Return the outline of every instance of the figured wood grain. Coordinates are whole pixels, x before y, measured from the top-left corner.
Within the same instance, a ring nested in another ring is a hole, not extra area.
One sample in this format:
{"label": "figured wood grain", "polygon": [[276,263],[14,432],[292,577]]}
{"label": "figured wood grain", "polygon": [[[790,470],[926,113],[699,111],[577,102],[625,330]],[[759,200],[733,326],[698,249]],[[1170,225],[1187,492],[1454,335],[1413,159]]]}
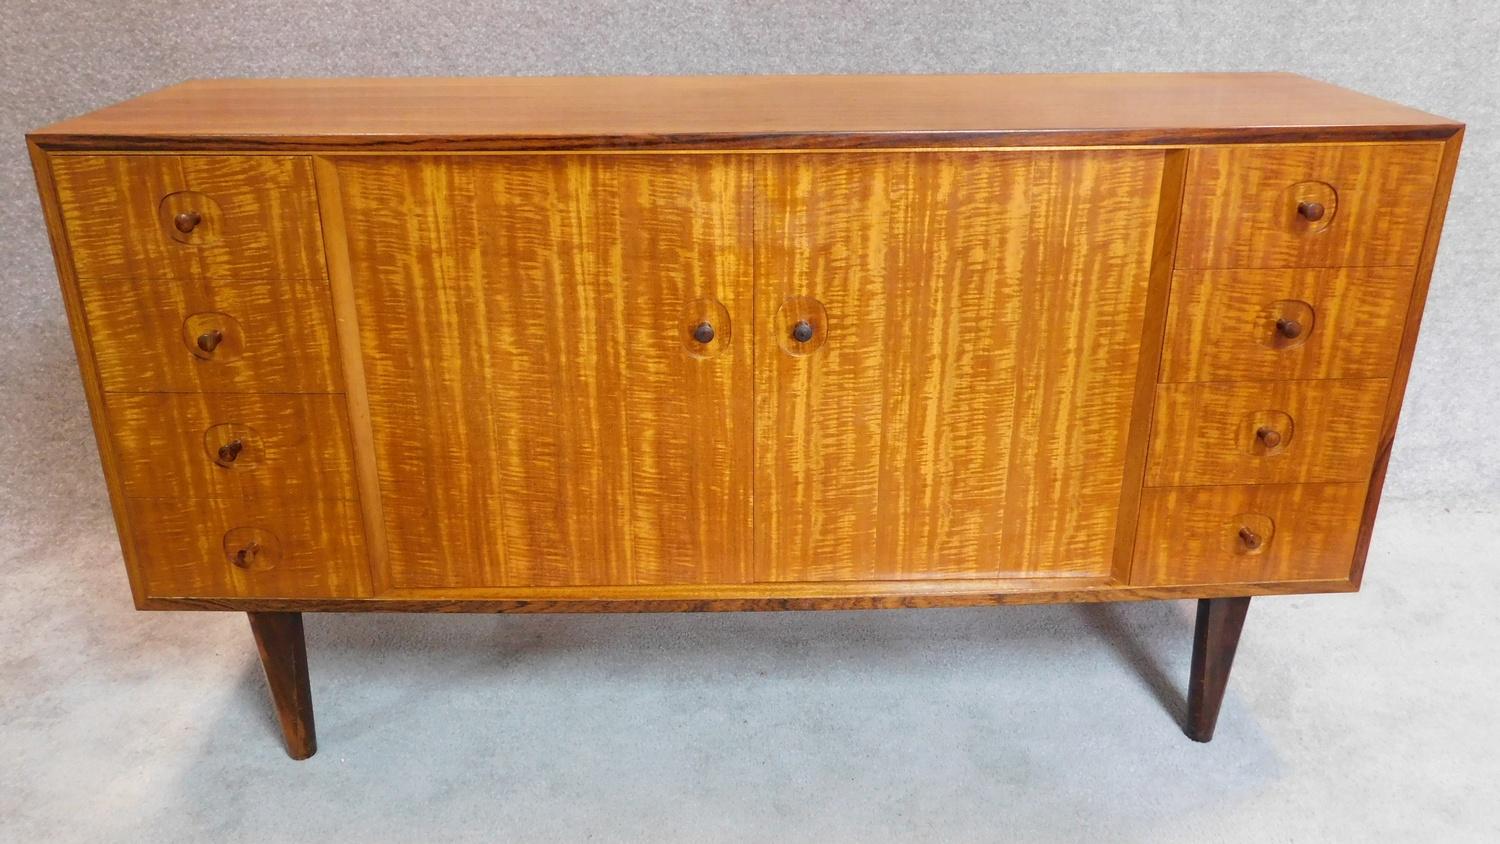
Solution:
{"label": "figured wood grain", "polygon": [[[1415,272],[1413,267],[1384,268],[1178,271],[1174,276],[1161,376],[1163,382],[1230,380],[1288,380],[1389,377],[1395,369]],[[1297,319],[1301,334],[1290,339],[1277,332],[1277,319]]]}
{"label": "figured wood grain", "polygon": [[[146,595],[153,597],[196,596],[300,598],[360,597],[372,595],[359,512],[355,502],[331,499],[281,497],[250,500],[165,498],[127,500],[134,549]],[[265,562],[244,569],[231,563],[231,554],[241,543],[225,540],[230,531],[256,531],[273,536],[274,551],[264,555]]]}
{"label": "figured wood grain", "polygon": [[[1359,482],[1344,484],[1290,484],[1159,488],[1146,490],[1143,497],[1131,584],[1141,586],[1160,586],[1337,580],[1350,576],[1366,485]],[[1249,524],[1265,543],[1253,552],[1245,547],[1237,532]]]}
{"label": "figured wood grain", "polygon": [[[84,280],[276,281],[324,278],[323,254],[310,161],[304,156],[158,155],[59,156],[54,163],[58,192],[77,273]],[[175,209],[193,209],[205,219],[190,236],[175,231],[171,214],[163,211],[164,199]],[[186,191],[200,196],[167,198]]]}
{"label": "figured wood grain", "polygon": [[[84,279],[78,283],[100,377],[107,391],[235,392],[336,392],[342,389],[340,362],[335,346],[327,285],[321,280],[249,281],[225,278],[170,280],[147,278],[110,280]],[[223,340],[211,356],[203,357],[195,347],[195,337],[208,328],[222,332]]]}
{"label": "figured wood grain", "polygon": [[926,76],[768,76],[361,79],[227,79],[190,81],[39,130],[28,137],[49,148],[326,149],[507,149],[807,147],[1066,144],[1205,143],[1259,139],[1301,140],[1445,137],[1460,127],[1458,123],[1304,77],[1283,73],[1114,73]]}
{"label": "figured wood grain", "polygon": [[[1161,385],[1158,389],[1147,475],[1147,486],[1215,484],[1363,481],[1368,477],[1378,445],[1389,382],[1386,378],[1330,381],[1230,382]],[[1255,434],[1263,425],[1276,431],[1283,439],[1276,448],[1266,448]]]}
{"label": "figured wood grain", "polygon": [[[750,160],[739,157],[373,157],[337,160],[387,537],[389,583],[404,587],[634,583],[735,582],[749,578],[751,420],[750,387]],[[719,336],[707,347],[693,342],[685,329],[706,317],[715,321]]]}
{"label": "figured wood grain", "polygon": [[[1090,153],[933,153],[765,158],[759,187],[756,313],[756,485],[757,577],[769,581],[993,576],[999,573],[1101,575],[1109,570],[1152,249],[1163,156],[1153,152],[1113,151]],[[809,297],[826,309],[825,335],[809,353],[784,342],[799,312],[797,297]]]}
{"label": "figured wood grain", "polygon": [[[729,134],[672,132],[664,119],[660,131],[596,136],[577,126],[578,131],[564,130],[564,134],[528,135],[524,130],[486,139],[476,134],[431,135],[423,137],[401,137],[393,134],[382,136],[272,135],[269,122],[258,122],[259,129],[252,129],[253,136],[241,143],[228,134],[192,136],[191,144],[199,144],[197,152],[232,147],[239,142],[237,154],[210,156],[210,155],[189,155],[185,159],[173,154],[159,156],[131,156],[130,158],[158,158],[164,161],[179,161],[179,169],[190,159],[202,161],[204,178],[213,179],[216,175],[227,181],[217,187],[211,181],[190,183],[184,177],[186,168],[178,174],[178,181],[173,182],[171,169],[156,166],[157,174],[152,176],[148,166],[144,171],[146,177],[133,180],[106,173],[109,168],[101,168],[93,177],[87,175],[90,167],[79,167],[77,172],[101,182],[115,181],[118,194],[112,201],[138,204],[134,193],[145,195],[173,186],[178,190],[212,189],[214,195],[253,197],[257,187],[267,184],[250,170],[235,163],[247,159],[308,160],[264,153],[281,145],[293,148],[306,144],[318,149],[318,144],[335,144],[323,147],[353,150],[482,147],[493,150],[546,147],[553,158],[566,158],[565,149],[593,146],[614,148],[648,146],[667,150],[675,145],[700,147],[722,142],[724,147],[773,147],[782,153],[790,150],[791,156],[800,158],[794,147],[836,149],[863,145],[971,145],[975,143],[992,143],[997,145],[1035,142],[1045,138],[1055,143],[1097,143],[1106,140],[1115,143],[1218,142],[1241,140],[1255,136],[1298,140],[1419,138],[1448,138],[1436,172],[1423,169],[1427,165],[1407,149],[1422,146],[1413,144],[1381,144],[1376,155],[1397,156],[1391,168],[1404,172],[1404,183],[1398,187],[1407,193],[1396,195],[1387,191],[1383,196],[1395,195],[1396,199],[1387,201],[1360,200],[1369,183],[1368,174],[1389,166],[1366,163],[1356,166],[1356,194],[1351,199],[1365,202],[1365,205],[1393,205],[1395,211],[1387,220],[1368,224],[1374,227],[1372,238],[1389,243],[1374,246],[1374,253],[1363,245],[1353,251],[1327,247],[1327,241],[1317,244],[1326,254],[1309,257],[1301,251],[1287,259],[1290,250],[1272,244],[1260,251],[1255,259],[1273,261],[1273,267],[1328,259],[1352,268],[1368,261],[1385,262],[1385,255],[1408,255],[1411,213],[1406,210],[1412,203],[1406,200],[1420,190],[1424,177],[1431,175],[1436,186],[1424,211],[1420,256],[1403,264],[1415,268],[1415,290],[1408,311],[1410,323],[1400,334],[1399,354],[1394,362],[1393,388],[1385,399],[1386,414],[1383,419],[1366,501],[1352,580],[1349,576],[1277,582],[1273,580],[1236,584],[1163,585],[1148,587],[1125,586],[1109,579],[1109,573],[1096,569],[1075,577],[1051,576],[1022,570],[1013,578],[994,579],[993,572],[979,576],[959,576],[959,580],[921,579],[921,575],[913,575],[918,580],[853,580],[823,585],[792,583],[753,584],[743,581],[721,583],[670,580],[665,582],[644,582],[637,585],[517,585],[491,582],[475,587],[462,586],[414,587],[384,583],[385,599],[347,598],[350,590],[342,590],[335,596],[317,598],[220,596],[194,597],[192,595],[166,594],[140,585],[135,592],[140,606],[192,606],[195,601],[204,606],[270,609],[277,605],[329,609],[348,607],[353,609],[472,609],[532,611],[545,609],[745,609],[842,607],[842,606],[949,605],[962,603],[999,603],[1012,601],[1056,600],[1109,600],[1114,598],[1149,597],[1216,597],[1230,594],[1265,594],[1271,592],[1342,590],[1356,585],[1395,424],[1396,411],[1410,366],[1410,354],[1415,341],[1415,320],[1419,317],[1462,128],[1451,122],[1435,118],[1420,124],[1346,122],[1344,125],[1278,124],[1270,123],[1230,128],[1226,123],[1217,127],[1186,123],[1176,128],[1141,126],[1138,127],[1082,128],[1098,112],[1059,121],[1050,128],[1040,128],[1041,124],[982,130],[953,129],[953,130],[894,128],[888,130],[836,132],[818,130],[773,133],[735,130]],[[223,215],[210,214],[200,228],[183,240],[164,227],[170,219],[162,214],[160,199],[150,222],[154,238],[165,235],[166,240],[135,255],[124,249],[111,256],[108,234],[101,235],[98,230],[80,231],[82,239],[98,238],[107,245],[97,249],[97,243],[90,242],[86,260],[95,261],[99,275],[80,277],[74,273],[64,209],[50,178],[50,160],[79,157],[69,155],[51,157],[33,145],[33,158],[43,191],[43,204],[46,209],[51,196],[52,237],[59,257],[59,272],[64,286],[64,297],[74,315],[74,330],[81,356],[86,348],[91,359],[97,345],[101,361],[117,354],[116,373],[125,379],[121,389],[134,391],[169,390],[218,392],[224,390],[259,392],[259,391],[336,391],[343,388],[337,361],[364,363],[364,358],[374,356],[358,339],[367,336],[366,329],[360,325],[355,305],[373,282],[352,260],[347,265],[341,284],[344,284],[345,315],[334,321],[335,330],[321,335],[326,346],[312,351],[312,358],[336,361],[328,377],[322,379],[323,385],[305,387],[286,381],[289,386],[268,386],[271,382],[231,380],[226,388],[224,382],[200,377],[179,378],[175,375],[164,378],[151,374],[138,382],[131,381],[132,368],[152,373],[159,365],[150,353],[131,358],[130,346],[151,340],[149,331],[142,332],[151,319],[132,319],[127,311],[108,319],[98,339],[89,335],[93,327],[82,316],[87,290],[104,289],[103,299],[132,299],[138,296],[150,298],[152,293],[138,293],[136,287],[100,288],[99,285],[116,281],[139,283],[149,292],[159,283],[188,279],[189,285],[232,285],[236,290],[253,290],[256,283],[281,286],[321,280],[321,277],[287,279],[279,274],[258,279],[262,271],[256,267],[283,260],[280,257],[240,259],[234,255],[253,254],[257,250],[293,248],[299,255],[311,254],[321,261],[322,245],[308,246],[304,240],[307,231],[285,219],[267,220],[262,228],[269,239],[248,251],[227,246],[218,249],[226,256],[209,262],[219,268],[232,267],[237,259],[241,264],[223,278],[216,277],[219,270],[213,270],[214,278],[207,278],[203,254],[213,253],[216,246],[194,245],[193,239],[213,240],[236,228],[225,224],[234,215],[242,212],[240,202],[230,202],[230,210]],[[1308,372],[1319,371],[1318,377],[1348,378],[1350,373],[1361,373],[1359,366],[1374,366],[1384,351],[1373,339],[1367,352],[1354,352],[1346,342],[1333,349],[1332,358],[1325,357],[1312,369],[1296,369],[1263,375],[1224,370],[1223,374],[1204,374],[1203,378],[1259,379],[1260,377],[1283,379],[1307,377]],[[453,116],[461,113],[453,105],[461,100],[477,121],[549,120],[573,106],[566,103],[566,108],[559,108],[559,102],[544,97],[521,97],[525,106],[504,111],[474,108],[476,93],[465,89],[469,83],[457,83],[447,91],[455,96],[454,102],[439,107],[439,110],[451,107]],[[170,138],[180,125],[154,134],[149,130],[137,137],[107,129],[97,136],[85,136],[82,133],[54,138],[60,143],[121,149],[138,142],[143,148],[157,149],[181,142]],[[124,504],[124,489],[114,454],[115,442],[105,432],[105,421],[99,422],[107,478],[117,505],[117,520],[123,537],[136,535],[130,526],[135,519]],[[253,97],[234,103],[234,95],[226,87],[215,92],[215,96],[198,101],[197,105],[206,108],[197,115],[208,120],[235,121],[237,114],[248,118],[256,107]],[[851,113],[880,103],[912,109],[903,113],[909,118],[928,106],[917,106],[915,97],[910,103],[896,95],[882,101],[878,86],[869,86],[873,89],[869,101],[858,102],[859,97],[849,98],[847,89],[838,92],[851,105]],[[175,261],[175,255],[197,253],[197,267],[170,266],[163,272],[138,273],[138,267],[128,267],[124,274],[115,274],[123,264],[146,264],[149,270],[158,259],[149,249],[155,249]],[[685,343],[684,333],[690,331],[694,320],[715,312],[707,304],[695,302],[693,306],[672,314],[672,329],[679,344]],[[999,121],[1042,113],[1041,111],[1027,111],[1030,106],[1016,107],[1022,100],[1010,102],[1011,108],[999,108],[1006,92],[993,88],[982,95],[997,105],[996,115]],[[282,298],[266,306],[266,325],[277,325],[277,322],[296,318],[288,315],[305,311],[304,304],[288,305]],[[1321,89],[1330,96],[1329,110],[1322,113],[1337,114],[1338,108],[1355,103],[1329,86],[1304,86],[1306,79],[1289,86],[1285,94],[1295,87],[1305,93]],[[416,125],[429,117],[420,108],[392,109],[376,118]],[[319,95],[294,81],[269,97],[308,97],[293,109],[301,109]],[[729,321],[729,330],[721,335],[734,348],[745,336],[745,315],[737,311]],[[98,419],[105,420],[105,394],[97,380],[87,386]],[[1084,82],[1100,81],[1105,89],[1097,92],[1100,101],[1117,97],[1124,88],[1102,77],[1089,77]],[[342,239],[340,225],[326,208],[313,207],[315,217],[322,216],[325,230]],[[1228,111],[1239,107],[1226,92],[1238,83],[1217,90],[1208,89],[1208,99],[1227,106]],[[349,90],[361,91],[358,95],[379,98],[382,92],[391,93],[378,81],[366,87],[361,82],[351,85]],[[1115,521],[1117,538],[1138,533],[1129,515],[1119,514]],[[373,429],[359,463],[373,472],[378,455],[375,454]],[[1369,274],[1349,282],[1345,295],[1367,295]],[[184,316],[178,313],[171,331],[158,331],[182,348],[181,323]],[[1142,403],[1137,401],[1135,418],[1128,426],[1127,442],[1144,428],[1141,417]],[[1126,458],[1125,480],[1120,484],[1120,500],[1129,509],[1129,444]],[[649,98],[657,95],[649,91],[676,96],[669,86],[653,88],[650,83],[637,89]],[[463,308],[450,308],[442,313],[444,323],[455,322],[455,317],[469,315]],[[1256,231],[1258,217],[1246,215],[1251,239],[1271,240]],[[1347,218],[1357,203],[1341,202],[1342,208],[1335,211],[1332,219],[1337,223],[1341,215]],[[1154,331],[1149,303],[1141,324],[1143,336]],[[1134,384],[1142,383],[1143,373],[1151,372],[1152,366],[1144,362],[1135,367]],[[1045,97],[1038,98],[1063,107],[1073,94],[1064,92],[1049,99]],[[936,114],[946,107],[941,96],[925,98]],[[429,279],[417,272],[408,283],[424,290]],[[1167,156],[1185,156],[1197,161],[1202,147],[1189,152],[1173,150]],[[822,312],[829,328],[838,328],[838,312]],[[1150,357],[1152,337],[1142,337],[1142,348],[1136,354]],[[964,85],[950,86],[944,81],[941,90],[963,96]],[[383,536],[383,518],[372,527],[369,536]],[[341,211],[343,191],[335,185],[332,195]],[[288,328],[276,336],[294,337],[308,333]],[[366,395],[362,380],[351,383],[350,389],[362,395]],[[887,529],[899,535],[911,535],[907,525]],[[129,567],[137,584],[144,583],[135,563]],[[757,167],[754,156],[727,156],[749,161],[747,169]],[[1164,266],[1160,259],[1162,238],[1158,236],[1156,270]],[[773,84],[759,79],[745,88],[757,88],[764,83],[768,92]],[[1165,178],[1157,195],[1165,198],[1170,192]],[[748,298],[749,281],[743,281],[738,295]],[[1065,443],[1055,454],[1068,454],[1075,443]],[[898,83],[888,88],[892,93],[912,90]],[[837,115],[837,105],[821,109],[823,115]],[[704,193],[695,194],[689,202],[702,206]],[[349,397],[350,413],[354,414],[359,401],[354,396]],[[591,114],[611,119],[604,109],[593,108]],[[87,382],[94,361],[82,364]],[[1275,274],[1256,275],[1255,283],[1263,283]],[[754,120],[755,112],[739,110],[739,116]],[[380,495],[362,497],[373,498],[375,512],[379,513]],[[332,336],[339,334],[345,340],[334,349]],[[735,92],[718,100],[731,106]],[[126,550],[127,558],[139,557],[133,546]],[[712,88],[718,83],[710,82],[707,89],[722,95],[725,90]],[[867,113],[881,119],[879,107],[871,108]],[[1179,88],[1174,96],[1184,103],[1184,89]],[[120,213],[141,216],[141,211],[126,209]],[[1228,168],[1226,174],[1244,173],[1242,168]],[[580,81],[585,95],[593,83]],[[372,594],[375,586],[362,587],[362,594]],[[224,107],[219,109],[208,100],[218,98]],[[363,512],[370,512],[370,502],[361,501]],[[675,157],[666,154],[652,156],[668,161]],[[631,89],[634,83],[623,79],[623,89]],[[1372,183],[1384,191],[1388,186],[1378,180]],[[718,160],[723,155],[692,156]],[[183,503],[182,506],[203,507],[199,502]],[[1379,273],[1395,272],[1395,268],[1372,270]],[[1165,215],[1157,217],[1158,235]],[[329,246],[329,256],[337,255],[339,249]],[[698,90],[689,82],[681,91]],[[1003,511],[1008,519],[1016,510],[1007,508]],[[591,218],[581,213],[576,216],[585,223]],[[1117,556],[1123,543],[1117,539],[1115,552]],[[297,200],[306,209],[306,194]],[[446,308],[452,300],[443,299],[438,303]],[[201,302],[207,294],[191,293]],[[166,117],[166,111],[155,112],[155,118]],[[1368,305],[1371,314],[1383,306]],[[610,514],[604,511],[596,519],[608,519]],[[1171,88],[1176,83],[1167,82],[1159,90]],[[1239,105],[1251,104],[1252,98],[1244,98]],[[1033,483],[1037,476],[1032,476],[1021,483]],[[556,521],[562,523],[562,514],[554,513]],[[563,83],[559,90],[570,89],[570,83]],[[1262,95],[1267,89],[1252,84]],[[1163,380],[1169,380],[1166,367],[1163,368]],[[625,108],[628,99],[616,99]],[[671,103],[671,96],[666,96],[660,102]],[[1191,173],[1184,181],[1193,186]],[[272,299],[276,294],[264,294],[261,298]],[[77,206],[80,210],[89,204],[81,201]],[[360,534],[357,517],[354,535]],[[377,574],[387,573],[384,567],[377,568]],[[1333,367],[1325,375],[1320,367]],[[289,363],[290,369],[306,364]],[[197,118],[185,113],[183,115],[189,121]],[[1173,300],[1179,302],[1178,291],[1174,291]],[[842,81],[826,90],[837,90]],[[1188,233],[1188,222],[1184,222],[1183,233]],[[554,316],[553,309],[546,309],[546,315]],[[1249,169],[1265,169],[1260,163]],[[169,245],[186,252],[165,249]],[[566,502],[562,510],[567,510],[573,502]],[[1293,264],[1274,264],[1289,259]],[[582,460],[587,450],[576,453]],[[541,88],[554,84],[555,80],[544,83]],[[133,112],[137,117],[145,117],[143,112]],[[327,206],[327,191],[321,205]],[[926,446],[920,442],[915,446],[918,450]],[[270,104],[272,111],[282,105]],[[1210,111],[1218,106],[1204,105]],[[1070,571],[1059,571],[1057,574],[1072,574]],[[1336,231],[1334,226],[1322,234]],[[103,337],[110,342],[95,342]],[[1034,424],[1045,426],[1045,422],[1035,421]],[[387,98],[383,102],[389,105],[393,100]],[[328,109],[330,117],[337,109]],[[494,289],[493,281],[485,289]],[[1180,275],[1185,278],[1192,268]],[[1211,274],[1201,273],[1200,280]],[[1198,347],[1208,353],[1208,346]],[[739,200],[749,202],[742,194]],[[102,363],[96,369],[105,371]],[[1354,148],[1340,143],[1341,148]],[[1282,170],[1296,169],[1287,165]],[[901,343],[910,339],[903,335]],[[158,347],[165,348],[165,343],[158,343]],[[782,353],[779,345],[775,353]]]}
{"label": "figured wood grain", "polygon": [[[1225,268],[1415,266],[1422,244],[1442,149],[1441,143],[1404,143],[1400,144],[1324,144],[1197,147],[1191,151],[1177,257],[1178,268]],[[1324,218],[1312,223],[1298,214],[1298,205],[1303,199],[1324,205]]]}
{"label": "figured wood grain", "polygon": [[[342,396],[278,394],[137,394],[115,393],[106,395],[107,412],[126,495],[133,497],[169,497],[261,499],[285,496],[353,499],[357,497],[346,415]],[[217,450],[235,440],[244,444],[232,460],[222,460]]]}

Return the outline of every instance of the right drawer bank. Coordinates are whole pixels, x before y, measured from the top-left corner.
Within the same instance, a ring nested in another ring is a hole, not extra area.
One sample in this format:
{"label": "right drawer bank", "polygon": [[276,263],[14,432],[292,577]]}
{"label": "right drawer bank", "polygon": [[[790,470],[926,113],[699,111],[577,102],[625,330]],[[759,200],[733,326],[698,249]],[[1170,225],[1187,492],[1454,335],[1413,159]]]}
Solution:
{"label": "right drawer bank", "polygon": [[1189,155],[1131,580],[1143,586],[1349,578],[1368,486],[1386,422],[1391,385],[1426,231],[1442,148],[1436,143],[1197,147]]}

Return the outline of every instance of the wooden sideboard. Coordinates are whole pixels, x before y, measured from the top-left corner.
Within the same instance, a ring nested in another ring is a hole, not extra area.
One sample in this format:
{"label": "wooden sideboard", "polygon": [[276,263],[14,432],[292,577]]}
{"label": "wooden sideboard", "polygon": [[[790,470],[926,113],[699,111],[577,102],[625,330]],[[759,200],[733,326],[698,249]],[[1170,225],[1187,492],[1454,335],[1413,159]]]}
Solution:
{"label": "wooden sideboard", "polygon": [[247,611],[293,757],[315,751],[301,611],[674,611],[905,607],[1200,598],[1187,733],[1210,739],[1250,596],[1358,589],[1464,127],[1460,124],[1290,74],[1113,74],[1052,76],[222,80],[188,82],[40,130],[28,139],[135,604],[141,608]]}

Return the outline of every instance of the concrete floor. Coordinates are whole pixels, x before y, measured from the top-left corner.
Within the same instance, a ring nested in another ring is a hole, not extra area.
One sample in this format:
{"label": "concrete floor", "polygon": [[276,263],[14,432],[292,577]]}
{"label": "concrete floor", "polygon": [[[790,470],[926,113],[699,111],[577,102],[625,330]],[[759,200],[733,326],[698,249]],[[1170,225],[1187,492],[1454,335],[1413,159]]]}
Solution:
{"label": "concrete floor", "polygon": [[1362,594],[1259,599],[1253,604],[1215,742],[1197,746],[1179,733],[1193,621],[1189,602],[888,612],[535,617],[309,616],[308,635],[321,752],[304,764],[284,757],[247,626],[238,614],[133,612],[108,522],[96,511],[3,524],[0,608],[0,841],[570,840],[773,840],[1494,841],[1500,834],[1500,734],[1494,717],[1500,659],[1499,515],[1387,502]]}

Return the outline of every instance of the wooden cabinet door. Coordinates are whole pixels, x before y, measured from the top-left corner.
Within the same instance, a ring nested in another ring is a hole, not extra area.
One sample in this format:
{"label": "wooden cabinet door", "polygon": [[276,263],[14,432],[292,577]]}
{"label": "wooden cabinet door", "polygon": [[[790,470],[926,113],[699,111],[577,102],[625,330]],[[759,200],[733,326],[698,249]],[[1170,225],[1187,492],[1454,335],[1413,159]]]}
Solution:
{"label": "wooden cabinet door", "polygon": [[745,155],[556,155],[346,157],[336,161],[366,378],[387,550],[384,579],[394,588],[745,582],[752,575],[750,550],[752,161]]}
{"label": "wooden cabinet door", "polygon": [[1106,575],[1111,571],[1164,158],[1160,151],[1121,151],[792,154],[764,157],[757,184],[756,391],[756,574],[767,581]]}

